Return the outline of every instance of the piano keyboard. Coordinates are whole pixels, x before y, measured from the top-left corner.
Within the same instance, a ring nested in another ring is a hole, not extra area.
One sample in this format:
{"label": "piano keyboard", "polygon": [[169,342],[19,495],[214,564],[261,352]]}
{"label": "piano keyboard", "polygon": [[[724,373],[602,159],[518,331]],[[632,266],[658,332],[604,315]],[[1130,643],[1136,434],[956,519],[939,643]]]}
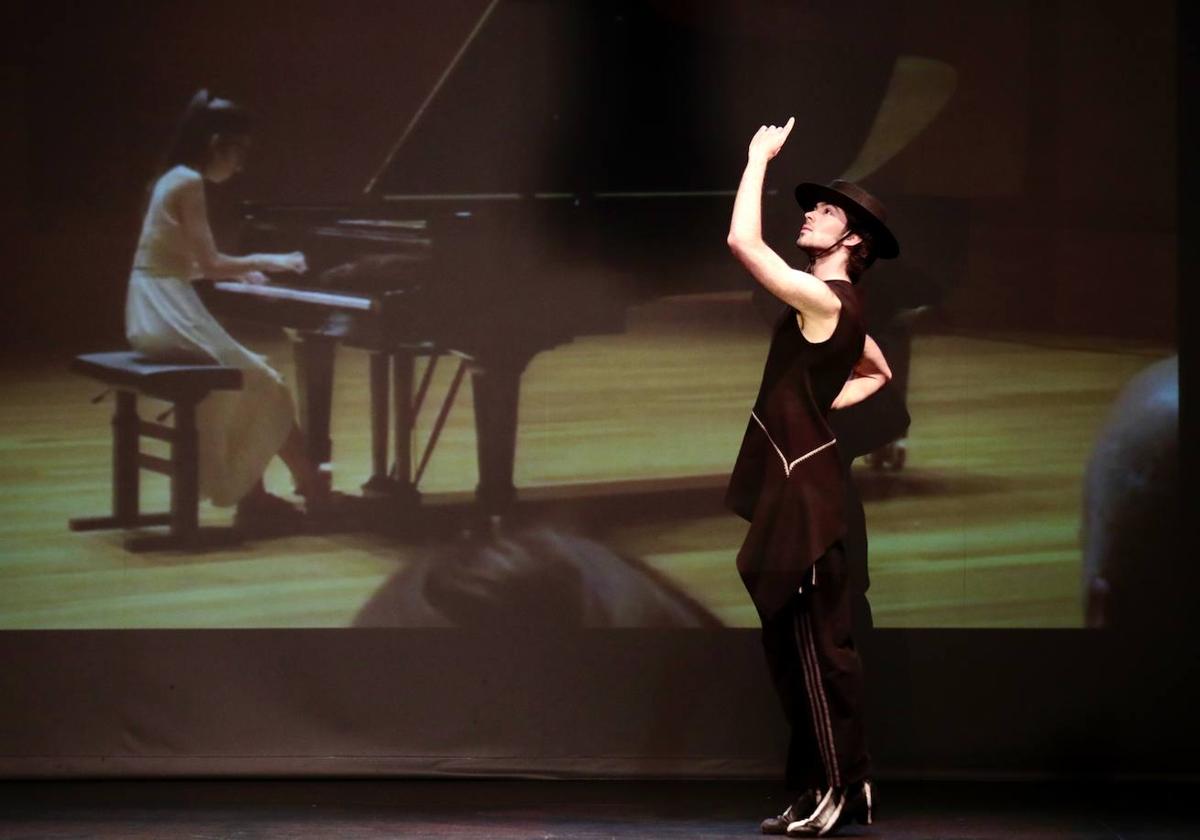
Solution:
{"label": "piano keyboard", "polygon": [[376,310],[378,304],[372,298],[347,294],[268,285],[257,285],[234,281],[222,281],[214,284],[214,288],[222,292],[262,299],[291,301],[338,309],[368,312]]}

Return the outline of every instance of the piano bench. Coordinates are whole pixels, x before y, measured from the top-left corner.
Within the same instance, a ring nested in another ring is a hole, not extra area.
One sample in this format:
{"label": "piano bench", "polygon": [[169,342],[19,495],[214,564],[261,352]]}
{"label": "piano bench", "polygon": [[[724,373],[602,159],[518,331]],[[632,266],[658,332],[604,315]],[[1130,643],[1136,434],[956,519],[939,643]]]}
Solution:
{"label": "piano bench", "polygon": [[[69,366],[72,371],[102,382],[116,392],[116,404],[113,416],[113,510],[110,516],[71,519],[70,530],[79,531],[168,525],[168,533],[129,538],[125,545],[131,550],[198,547],[204,541],[198,523],[198,447],[195,406],[213,390],[241,390],[242,371],[208,362],[151,360],[132,350],[78,355]],[[140,471],[144,469],[167,475],[170,480],[170,512],[143,514],[139,508]],[[141,395],[171,402],[174,421],[172,426],[142,420],[137,413],[137,397]],[[169,459],[140,452],[143,436],[169,443]]]}

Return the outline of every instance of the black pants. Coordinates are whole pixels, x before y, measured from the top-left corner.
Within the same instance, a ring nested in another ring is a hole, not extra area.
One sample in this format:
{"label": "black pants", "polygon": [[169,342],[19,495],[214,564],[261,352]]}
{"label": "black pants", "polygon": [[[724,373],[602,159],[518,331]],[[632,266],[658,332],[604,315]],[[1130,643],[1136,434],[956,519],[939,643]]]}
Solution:
{"label": "black pants", "polygon": [[844,547],[838,542],[814,565],[816,579],[810,572],[800,590],[778,613],[763,622],[762,637],[769,669],[792,730],[787,759],[786,784],[791,791],[855,784],[868,776],[870,771],[863,719],[863,676],[861,662],[852,638],[851,590]]}

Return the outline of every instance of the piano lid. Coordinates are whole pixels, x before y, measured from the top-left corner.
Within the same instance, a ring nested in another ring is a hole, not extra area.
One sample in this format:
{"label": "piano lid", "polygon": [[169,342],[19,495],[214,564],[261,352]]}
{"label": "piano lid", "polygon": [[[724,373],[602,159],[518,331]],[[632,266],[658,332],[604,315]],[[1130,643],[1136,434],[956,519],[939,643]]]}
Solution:
{"label": "piano lid", "polygon": [[844,9],[841,1],[738,3],[631,2],[619,0],[489,0],[473,29],[411,120],[366,191],[372,197],[470,195],[516,198],[537,193],[677,193],[729,191],[736,187],[749,137],[761,122],[781,122],[794,113],[799,123],[771,175],[785,191],[797,180],[832,178],[852,160],[871,125],[896,57],[899,4],[881,0]]}

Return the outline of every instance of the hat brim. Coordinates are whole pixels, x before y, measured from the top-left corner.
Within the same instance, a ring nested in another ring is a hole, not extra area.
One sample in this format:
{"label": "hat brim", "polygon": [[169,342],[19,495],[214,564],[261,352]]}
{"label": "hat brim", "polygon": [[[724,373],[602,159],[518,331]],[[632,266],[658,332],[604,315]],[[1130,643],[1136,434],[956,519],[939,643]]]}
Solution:
{"label": "hat brim", "polygon": [[826,202],[850,211],[868,230],[874,239],[876,257],[882,259],[893,259],[899,255],[899,243],[888,227],[871,212],[843,193],[821,184],[806,182],[798,185],[795,189],[795,197],[799,205],[806,210],[812,209],[818,202]]}

